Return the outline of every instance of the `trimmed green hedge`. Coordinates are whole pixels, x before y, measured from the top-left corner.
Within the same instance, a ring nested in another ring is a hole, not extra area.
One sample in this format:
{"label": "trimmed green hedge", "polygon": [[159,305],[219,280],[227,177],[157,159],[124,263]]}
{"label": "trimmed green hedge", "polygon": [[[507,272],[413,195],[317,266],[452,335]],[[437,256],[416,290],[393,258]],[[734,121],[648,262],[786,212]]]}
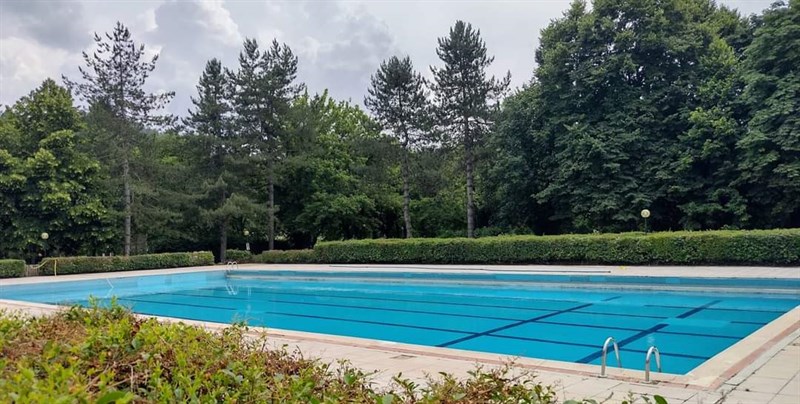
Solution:
{"label": "trimmed green hedge", "polygon": [[0,259],[0,278],[21,277],[25,275],[25,263],[23,260],[11,259]]}
{"label": "trimmed green hedge", "polygon": [[561,263],[604,264],[656,264],[679,265],[697,264],[772,265],[800,265],[800,229],[779,230],[678,232],[540,236],[503,236],[472,239],[461,238],[441,239],[386,239],[322,242],[315,246],[313,259],[318,262],[335,263],[376,263],[487,264],[538,264]]}
{"label": "trimmed green hedge", "polygon": [[226,261],[236,261],[239,263],[244,263],[253,262],[253,256],[250,251],[231,249],[233,250],[226,250]]}
{"label": "trimmed green hedge", "polygon": [[53,275],[55,268],[58,275],[67,274],[110,272],[155,269],[211,265],[215,264],[212,252],[183,252],[179,253],[168,253],[135,255],[127,257],[123,256],[107,256],[47,258],[40,270],[40,275]]}
{"label": "trimmed green hedge", "polygon": [[253,256],[253,262],[260,263],[310,263],[319,262],[315,250],[307,249],[302,250],[280,250],[266,251],[261,254]]}

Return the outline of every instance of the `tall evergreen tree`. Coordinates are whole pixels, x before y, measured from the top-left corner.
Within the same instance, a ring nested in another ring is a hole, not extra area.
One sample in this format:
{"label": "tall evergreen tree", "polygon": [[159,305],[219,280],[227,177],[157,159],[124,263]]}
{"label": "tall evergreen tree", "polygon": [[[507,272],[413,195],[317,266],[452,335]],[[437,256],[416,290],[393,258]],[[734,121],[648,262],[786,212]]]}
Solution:
{"label": "tall evergreen tree", "polygon": [[64,76],[67,86],[93,107],[104,111],[108,119],[103,120],[106,131],[111,134],[111,146],[115,148],[115,154],[119,159],[123,189],[124,241],[124,254],[128,256],[131,252],[131,245],[133,213],[132,209],[133,193],[131,162],[135,143],[144,130],[172,123],[175,118],[169,115],[158,115],[153,113],[164,107],[174,96],[173,92],[155,94],[144,91],[144,86],[149,76],[155,68],[158,54],[146,61],[144,45],[138,45],[133,41],[130,30],[118,21],[112,32],[102,36],[95,34],[94,39],[97,49],[90,55],[83,51],[83,58],[86,65],[80,68],[82,82],[73,81]]}
{"label": "tall evergreen tree", "polygon": [[401,168],[403,180],[403,214],[406,238],[411,238],[413,233],[410,211],[410,154],[413,148],[425,140],[425,121],[428,116],[425,82],[424,78],[418,73],[414,71],[411,59],[407,56],[401,60],[395,56],[381,63],[377,73],[371,77],[371,86],[368,90],[369,95],[365,100],[365,104],[375,115],[381,127],[400,142],[401,150]]}
{"label": "tall evergreen tree", "polygon": [[467,237],[474,237],[475,219],[475,201],[474,170],[476,149],[480,144],[484,136],[491,130],[495,113],[500,100],[507,90],[510,82],[510,73],[502,79],[488,78],[485,71],[495,58],[487,56],[486,46],[480,35],[480,31],[475,29],[469,24],[459,20],[450,30],[448,37],[438,38],[437,54],[444,64],[441,68],[431,67],[435,80],[433,88],[438,115],[443,131],[463,147],[465,162],[467,209]]}
{"label": "tall evergreen tree", "polygon": [[230,101],[230,89],[229,80],[219,60],[213,59],[208,61],[197,86],[198,96],[191,98],[195,109],[189,111],[189,116],[183,121],[198,138],[201,155],[198,163],[205,177],[203,187],[208,199],[203,211],[211,225],[216,228],[219,241],[219,260],[225,263],[228,240],[228,235],[232,220],[245,214],[237,207],[248,200],[238,193],[235,159],[230,158],[238,151],[238,141],[232,129],[232,107]]}
{"label": "tall evergreen tree", "polygon": [[230,74],[233,89],[233,104],[237,119],[236,127],[249,153],[266,171],[267,205],[267,227],[268,249],[274,250],[276,209],[275,200],[276,166],[282,160],[284,138],[288,135],[286,129],[286,119],[292,101],[305,86],[295,83],[297,72],[297,58],[288,46],[273,41],[271,47],[262,52],[255,39],[246,39],[239,57],[239,70]]}

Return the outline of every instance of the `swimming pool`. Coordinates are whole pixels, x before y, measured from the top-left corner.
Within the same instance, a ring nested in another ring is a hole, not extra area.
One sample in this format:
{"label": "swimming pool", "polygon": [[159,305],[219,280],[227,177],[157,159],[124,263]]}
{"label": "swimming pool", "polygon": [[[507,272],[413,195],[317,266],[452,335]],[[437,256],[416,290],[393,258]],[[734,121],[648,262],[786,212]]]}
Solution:
{"label": "swimming pool", "polygon": [[330,334],[599,365],[603,341],[611,335],[618,341],[624,368],[642,369],[647,349],[653,344],[660,348],[664,373],[683,374],[800,304],[800,280],[667,278],[583,275],[546,275],[384,272],[245,271],[214,271],[206,272],[0,286],[0,298],[43,303],[87,305],[90,294],[106,305],[113,296],[137,313],[224,323],[244,321],[253,326]]}

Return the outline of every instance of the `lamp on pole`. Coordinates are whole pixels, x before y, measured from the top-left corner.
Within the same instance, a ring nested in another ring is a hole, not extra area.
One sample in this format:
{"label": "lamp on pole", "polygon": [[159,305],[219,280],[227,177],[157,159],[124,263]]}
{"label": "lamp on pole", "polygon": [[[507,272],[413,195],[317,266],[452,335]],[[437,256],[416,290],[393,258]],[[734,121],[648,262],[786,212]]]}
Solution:
{"label": "lamp on pole", "polygon": [[40,237],[43,241],[43,252],[42,261],[47,255],[47,241],[49,238],[49,234],[46,232],[42,232],[40,235]]}
{"label": "lamp on pole", "polygon": [[250,247],[249,238],[250,234],[249,230],[245,229],[244,229],[243,233],[246,238],[246,251],[250,252]]}
{"label": "lamp on pole", "polygon": [[644,220],[644,230],[646,234],[648,231],[647,223],[647,219],[650,217],[651,213],[648,209],[643,209],[640,213],[641,216]]}

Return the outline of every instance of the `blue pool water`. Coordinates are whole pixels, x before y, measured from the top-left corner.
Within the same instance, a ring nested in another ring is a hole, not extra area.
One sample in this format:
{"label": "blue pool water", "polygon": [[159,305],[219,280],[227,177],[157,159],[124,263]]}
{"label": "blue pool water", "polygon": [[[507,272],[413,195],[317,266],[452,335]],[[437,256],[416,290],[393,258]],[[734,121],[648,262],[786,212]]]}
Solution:
{"label": "blue pool water", "polygon": [[[599,365],[603,341],[611,335],[619,342],[623,366],[642,370],[647,348],[653,344],[660,348],[664,372],[683,374],[800,304],[800,280],[748,280],[726,279],[611,277],[592,275],[557,276],[549,275],[491,274],[486,275],[359,272],[336,273],[283,271],[279,272],[218,271],[170,275],[158,275],[0,287],[0,298],[56,304],[88,304],[89,295],[106,304],[113,297],[137,313],[227,323],[244,320],[250,325],[340,335]],[[612,354],[608,364],[616,365]]]}

